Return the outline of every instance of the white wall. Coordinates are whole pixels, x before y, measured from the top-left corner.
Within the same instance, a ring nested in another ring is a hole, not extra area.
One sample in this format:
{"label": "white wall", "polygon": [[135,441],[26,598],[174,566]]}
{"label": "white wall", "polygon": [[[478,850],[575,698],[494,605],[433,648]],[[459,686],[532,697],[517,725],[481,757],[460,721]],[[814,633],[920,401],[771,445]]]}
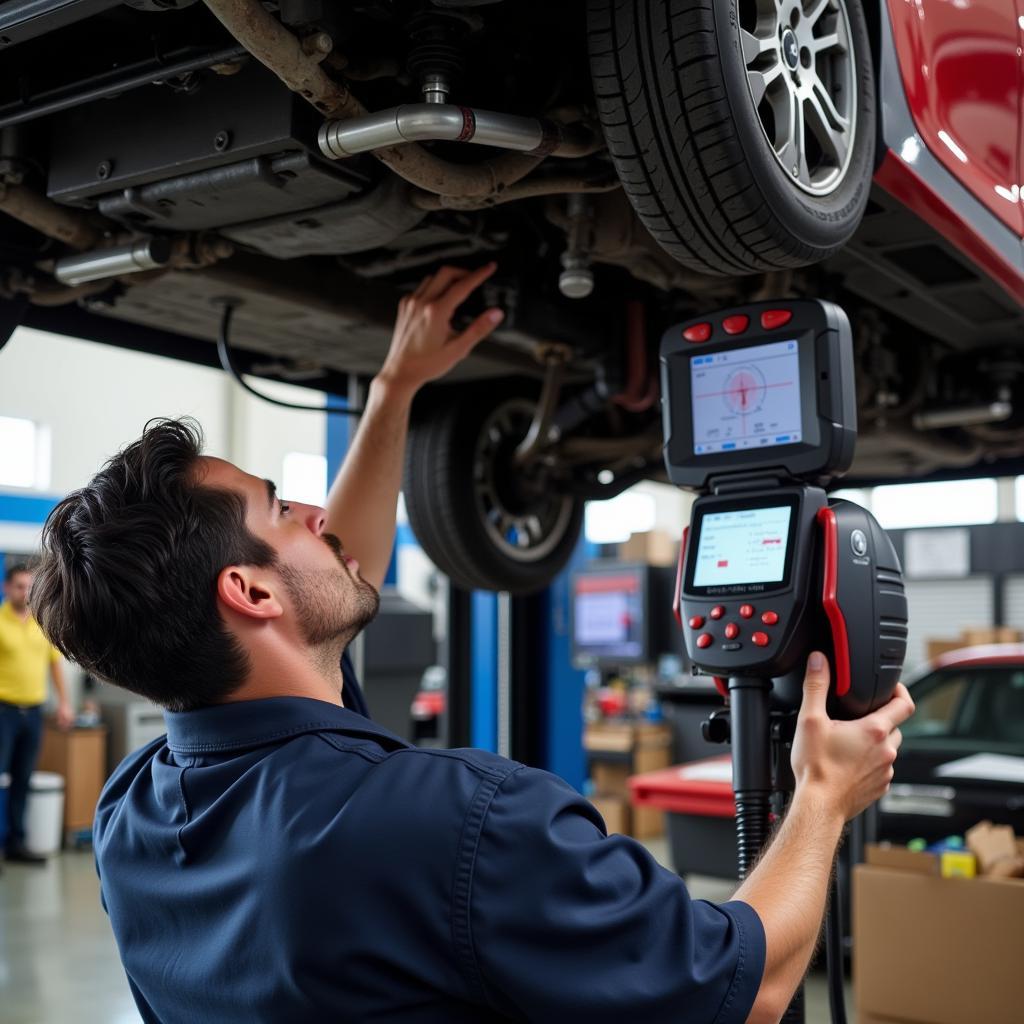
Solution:
{"label": "white wall", "polygon": [[[232,460],[248,471],[279,481],[284,454],[291,451],[324,454],[326,431],[324,415],[275,407],[245,393],[220,370],[21,328],[0,354],[0,414],[26,418],[50,428],[52,448],[52,473],[48,493],[59,496],[86,483],[107,457],[138,436],[147,420],[156,416],[192,415],[203,425],[209,453]],[[314,405],[324,402],[324,394],[303,388],[260,382],[254,385],[278,398]]]}

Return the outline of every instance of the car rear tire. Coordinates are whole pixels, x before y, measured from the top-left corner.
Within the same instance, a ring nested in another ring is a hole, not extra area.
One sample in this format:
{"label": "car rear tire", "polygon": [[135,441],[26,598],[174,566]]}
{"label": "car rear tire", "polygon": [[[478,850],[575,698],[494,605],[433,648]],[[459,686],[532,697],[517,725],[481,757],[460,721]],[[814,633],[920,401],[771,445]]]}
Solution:
{"label": "car rear tire", "polygon": [[874,162],[876,108],[874,73],[862,0],[589,0],[588,31],[592,75],[604,136],[625,191],[648,231],[677,261],[698,272],[733,275],[804,266],[827,258],[850,238],[866,208]]}
{"label": "car rear tire", "polygon": [[583,517],[583,500],[552,487],[538,464],[524,470],[513,465],[512,454],[529,427],[537,397],[527,383],[505,382],[498,386],[440,387],[417,403],[407,448],[404,489],[406,507],[413,533],[429,557],[458,587],[527,594],[545,587],[567,563],[578,541]]}

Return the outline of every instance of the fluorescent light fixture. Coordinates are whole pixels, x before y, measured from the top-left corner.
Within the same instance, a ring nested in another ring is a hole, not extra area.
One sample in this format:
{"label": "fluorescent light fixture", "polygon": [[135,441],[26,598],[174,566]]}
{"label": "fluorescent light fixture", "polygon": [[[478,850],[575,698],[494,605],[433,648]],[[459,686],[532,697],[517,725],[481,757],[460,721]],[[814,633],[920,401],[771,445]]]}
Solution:
{"label": "fluorescent light fixture", "polygon": [[997,517],[997,483],[992,477],[954,481],[882,486],[873,489],[871,510],[885,529],[892,529],[980,524],[995,522]]}

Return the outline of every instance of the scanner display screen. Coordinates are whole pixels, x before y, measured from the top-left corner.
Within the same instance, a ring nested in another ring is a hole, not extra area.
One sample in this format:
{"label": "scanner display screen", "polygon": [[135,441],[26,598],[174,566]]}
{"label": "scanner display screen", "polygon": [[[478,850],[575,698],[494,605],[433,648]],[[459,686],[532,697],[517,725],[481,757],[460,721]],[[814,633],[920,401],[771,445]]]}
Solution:
{"label": "scanner display screen", "polygon": [[690,358],[694,453],[699,456],[800,443],[802,439],[802,417],[798,344],[794,339]]}
{"label": "scanner display screen", "polygon": [[788,505],[707,513],[702,518],[693,582],[695,587],[716,587],[734,585],[779,583],[784,580],[793,507]]}

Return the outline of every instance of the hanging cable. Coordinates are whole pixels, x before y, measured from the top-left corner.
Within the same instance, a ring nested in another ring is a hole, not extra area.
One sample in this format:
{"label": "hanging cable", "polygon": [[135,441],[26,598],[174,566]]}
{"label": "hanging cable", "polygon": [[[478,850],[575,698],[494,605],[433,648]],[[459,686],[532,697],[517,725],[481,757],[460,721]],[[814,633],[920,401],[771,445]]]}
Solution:
{"label": "hanging cable", "polygon": [[838,864],[833,872],[833,876],[829,890],[828,906],[825,925],[825,933],[829,1000],[832,1024],[846,1024],[847,1020],[845,1008],[843,979],[844,975],[842,900]]}
{"label": "hanging cable", "polygon": [[245,379],[233,361],[231,348],[229,342],[230,326],[235,306],[226,303],[221,320],[217,343],[218,357],[223,370],[237,382],[244,390],[266,402],[282,407],[303,411],[321,412],[330,415],[361,416],[365,410],[361,408],[352,408],[347,406],[329,405],[319,406],[288,402],[274,398],[252,387]]}

